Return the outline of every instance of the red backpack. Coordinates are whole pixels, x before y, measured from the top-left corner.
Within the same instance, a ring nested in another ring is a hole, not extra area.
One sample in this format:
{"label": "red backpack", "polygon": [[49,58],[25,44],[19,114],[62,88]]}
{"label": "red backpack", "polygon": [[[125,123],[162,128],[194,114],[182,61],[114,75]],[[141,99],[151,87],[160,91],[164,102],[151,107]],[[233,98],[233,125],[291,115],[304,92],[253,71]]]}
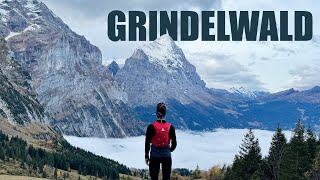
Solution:
{"label": "red backpack", "polygon": [[156,121],[152,123],[155,128],[156,132],[152,139],[151,143],[157,147],[165,147],[169,145],[170,143],[169,131],[171,126],[171,124],[167,122],[163,123],[160,123]]}

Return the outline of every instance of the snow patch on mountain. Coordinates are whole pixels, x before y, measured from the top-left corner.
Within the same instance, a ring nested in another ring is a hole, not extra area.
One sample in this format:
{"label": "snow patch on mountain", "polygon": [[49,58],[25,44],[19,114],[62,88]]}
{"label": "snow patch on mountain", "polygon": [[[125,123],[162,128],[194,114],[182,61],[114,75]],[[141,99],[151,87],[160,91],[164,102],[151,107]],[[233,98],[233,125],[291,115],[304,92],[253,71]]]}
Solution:
{"label": "snow patch on mountain", "polygon": [[13,37],[20,34],[20,32],[10,32],[10,34],[6,37],[5,38],[6,41],[12,37]]}
{"label": "snow patch on mountain", "polygon": [[259,91],[249,90],[243,87],[237,88],[233,87],[229,89],[229,92],[239,96],[241,97],[252,98],[252,99],[265,96],[269,95],[270,93],[262,91]]}
{"label": "snow patch on mountain", "polygon": [[11,113],[10,109],[8,109],[7,104],[8,103],[4,102],[1,98],[0,101],[0,111],[1,109],[4,113],[4,115],[10,124],[15,124],[14,122],[14,118],[12,114]]}

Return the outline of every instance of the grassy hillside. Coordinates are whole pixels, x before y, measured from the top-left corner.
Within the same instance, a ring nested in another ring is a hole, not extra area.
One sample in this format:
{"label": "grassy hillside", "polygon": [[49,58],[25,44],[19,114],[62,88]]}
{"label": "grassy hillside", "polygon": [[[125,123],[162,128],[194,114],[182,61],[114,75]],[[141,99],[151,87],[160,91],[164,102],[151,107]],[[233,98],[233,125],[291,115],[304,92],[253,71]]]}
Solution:
{"label": "grassy hillside", "polygon": [[47,150],[35,147],[19,137],[10,137],[6,134],[0,131],[0,174],[23,175],[46,178],[70,177],[73,173],[74,179],[78,179],[77,173],[78,174],[86,176],[98,177],[102,179],[120,179],[119,174],[131,174],[131,171],[125,166],[115,161],[99,156],[93,154],[84,150],[72,146],[64,140],[58,140],[51,142],[51,146],[56,149]]}

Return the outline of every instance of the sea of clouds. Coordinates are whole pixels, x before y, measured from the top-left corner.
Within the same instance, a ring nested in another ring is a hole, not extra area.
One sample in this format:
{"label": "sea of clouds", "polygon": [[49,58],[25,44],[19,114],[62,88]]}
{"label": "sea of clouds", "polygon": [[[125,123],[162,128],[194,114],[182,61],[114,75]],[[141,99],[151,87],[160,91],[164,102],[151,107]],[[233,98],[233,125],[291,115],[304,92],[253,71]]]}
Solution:
{"label": "sea of clouds", "polygon": [[[203,132],[203,133],[187,131],[176,131],[178,145],[176,149],[172,154],[173,164],[173,168],[182,168],[195,169],[198,164],[200,169],[208,169],[214,165],[218,165],[231,164],[235,156],[239,151],[239,148],[245,133],[249,130],[245,129],[218,129],[211,132]],[[67,141],[74,146],[79,147],[97,154],[117,161],[130,167],[144,169],[149,168],[145,165],[144,158],[144,148],[145,136],[131,137],[122,139],[112,138],[90,138],[84,137],[64,136]],[[274,133],[273,131],[261,130],[254,130],[254,133],[259,140],[259,142],[263,156],[267,155],[270,145],[271,139]],[[292,133],[289,131],[285,131],[287,139],[290,139]]]}

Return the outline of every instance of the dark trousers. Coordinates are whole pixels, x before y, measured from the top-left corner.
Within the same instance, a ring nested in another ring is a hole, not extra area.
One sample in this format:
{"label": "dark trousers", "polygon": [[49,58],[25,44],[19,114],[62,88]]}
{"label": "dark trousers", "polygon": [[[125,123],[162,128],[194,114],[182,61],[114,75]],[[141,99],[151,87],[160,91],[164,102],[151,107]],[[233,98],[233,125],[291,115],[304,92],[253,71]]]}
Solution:
{"label": "dark trousers", "polygon": [[152,180],[158,180],[158,177],[160,168],[160,164],[162,164],[162,174],[163,180],[170,180],[170,176],[171,172],[172,161],[171,157],[151,157],[150,160],[149,168],[150,174]]}

